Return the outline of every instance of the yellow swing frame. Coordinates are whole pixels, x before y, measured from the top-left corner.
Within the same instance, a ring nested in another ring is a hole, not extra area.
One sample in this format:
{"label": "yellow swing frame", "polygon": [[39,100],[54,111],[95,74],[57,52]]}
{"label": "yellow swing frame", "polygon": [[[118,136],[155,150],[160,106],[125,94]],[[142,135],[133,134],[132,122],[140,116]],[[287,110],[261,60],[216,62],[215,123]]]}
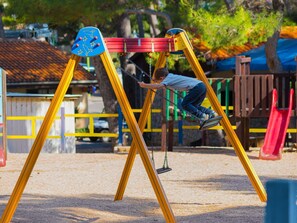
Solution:
{"label": "yellow swing frame", "polygon": [[[94,56],[99,55],[103,63],[119,104],[132,135],[133,140],[122,174],[114,200],[122,200],[125,190],[137,152],[138,151],[163,213],[166,222],[176,222],[175,218],[149,154],[148,149],[142,135],[150,112],[151,104],[155,96],[155,92],[150,89],[147,93],[141,115],[138,124],[130,104],[124,91],[107,47],[99,30],[94,27],[86,27],[81,29],[75,42],[72,49],[72,55],[64,72],[55,94],[43,121],[20,175],[0,220],[1,223],[6,223],[10,222],[13,216],[32,171],[44,144],[53,122],[71,82],[75,68],[76,68],[82,56]],[[207,94],[212,106],[217,113],[222,116],[221,124],[227,135],[249,178],[261,201],[265,202],[267,198],[266,192],[262,184],[254,170],[241,144],[221,106],[200,65],[193,51],[185,32],[182,31],[174,35],[166,35],[164,39],[168,39],[168,50],[159,49],[160,54],[154,70],[165,66],[166,60],[166,52],[183,51],[193,70],[197,78],[203,81],[207,88]],[[128,47],[126,39],[123,43],[123,49],[128,51]],[[133,48],[139,50],[133,52],[141,52],[138,39],[138,45]],[[156,45],[152,42],[151,49],[156,49]],[[174,44],[174,47],[170,44]]]}

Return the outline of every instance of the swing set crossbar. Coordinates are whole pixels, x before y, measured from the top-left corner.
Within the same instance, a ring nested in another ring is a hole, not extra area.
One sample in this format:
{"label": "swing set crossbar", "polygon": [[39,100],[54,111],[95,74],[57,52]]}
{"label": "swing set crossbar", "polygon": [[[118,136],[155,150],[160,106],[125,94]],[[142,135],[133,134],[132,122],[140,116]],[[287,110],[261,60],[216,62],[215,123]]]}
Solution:
{"label": "swing set crossbar", "polygon": [[175,52],[177,47],[175,46],[175,42],[176,42],[174,38],[104,38],[104,41],[109,52],[121,53],[136,52]]}

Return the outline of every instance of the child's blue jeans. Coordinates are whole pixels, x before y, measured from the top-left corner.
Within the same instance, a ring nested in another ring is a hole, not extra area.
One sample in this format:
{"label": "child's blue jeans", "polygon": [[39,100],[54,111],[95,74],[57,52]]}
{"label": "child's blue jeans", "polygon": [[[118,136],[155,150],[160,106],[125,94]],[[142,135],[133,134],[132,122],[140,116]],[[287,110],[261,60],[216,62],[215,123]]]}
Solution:
{"label": "child's blue jeans", "polygon": [[213,111],[202,106],[201,105],[206,96],[206,87],[202,81],[201,83],[197,84],[194,88],[190,89],[188,93],[184,98],[181,104],[182,108],[187,111],[196,116],[199,118],[203,118],[203,114],[209,114]]}

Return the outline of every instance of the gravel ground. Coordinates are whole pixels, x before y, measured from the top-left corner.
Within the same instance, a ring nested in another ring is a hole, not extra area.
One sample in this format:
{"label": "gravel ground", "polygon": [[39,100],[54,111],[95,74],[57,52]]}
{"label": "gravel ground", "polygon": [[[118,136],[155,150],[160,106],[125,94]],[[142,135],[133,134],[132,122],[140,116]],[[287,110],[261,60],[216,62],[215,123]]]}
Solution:
{"label": "gravel ground", "polygon": [[[124,200],[115,202],[114,198],[126,159],[128,154],[98,153],[82,154],[40,154],[37,162],[27,184],[24,192],[13,218],[12,222],[29,222],[34,223],[47,222],[51,223],[72,222],[96,223],[101,222],[125,222],[130,223],[143,222],[165,222],[162,212],[142,163],[139,154],[136,158],[124,196]],[[265,203],[261,202],[250,182],[233,148],[198,148],[194,149],[183,149],[168,154],[169,164],[173,171],[159,175],[163,187],[177,222],[195,222],[209,223],[220,222],[237,223],[241,222],[254,223],[263,222],[265,211]],[[277,178],[286,179],[297,179],[297,152],[285,153],[280,161],[264,161],[258,159],[259,149],[255,149],[247,153],[256,172],[259,176],[264,186],[268,180]],[[1,216],[25,162],[27,154],[8,154],[7,166],[0,169],[0,213]],[[164,153],[160,152],[154,152],[155,167],[161,167],[163,163]]]}

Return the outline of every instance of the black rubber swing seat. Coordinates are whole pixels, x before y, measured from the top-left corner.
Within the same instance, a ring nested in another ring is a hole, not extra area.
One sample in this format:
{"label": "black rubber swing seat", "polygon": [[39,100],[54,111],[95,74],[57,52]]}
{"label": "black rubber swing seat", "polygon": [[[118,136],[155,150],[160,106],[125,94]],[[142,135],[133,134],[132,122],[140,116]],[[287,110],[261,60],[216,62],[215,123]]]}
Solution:
{"label": "black rubber swing seat", "polygon": [[163,167],[156,169],[156,170],[158,174],[160,174],[168,172],[172,170],[171,168],[167,167]]}

